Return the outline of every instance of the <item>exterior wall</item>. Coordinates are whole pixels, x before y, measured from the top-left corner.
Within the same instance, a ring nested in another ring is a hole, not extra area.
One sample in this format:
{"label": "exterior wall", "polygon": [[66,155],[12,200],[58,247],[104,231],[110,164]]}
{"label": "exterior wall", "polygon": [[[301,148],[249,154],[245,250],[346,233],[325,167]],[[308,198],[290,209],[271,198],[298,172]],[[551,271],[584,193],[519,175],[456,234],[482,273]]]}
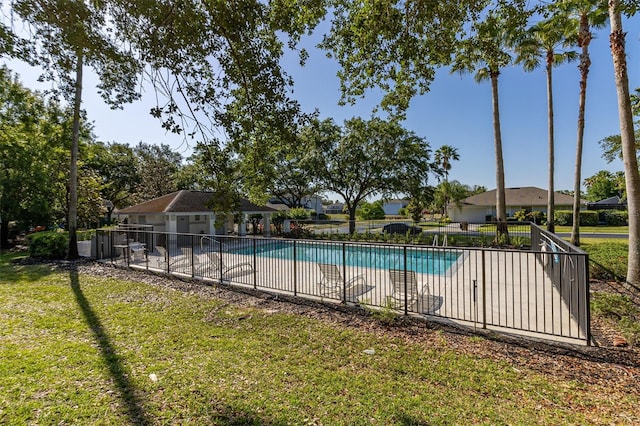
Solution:
{"label": "exterior wall", "polygon": [[447,212],[448,216],[454,222],[486,223],[486,216],[496,216],[495,208],[483,206],[463,206],[461,209],[454,205],[448,207]]}
{"label": "exterior wall", "polygon": [[324,211],[327,214],[341,214],[344,206],[344,204],[333,204],[331,205],[325,206]]}
{"label": "exterior wall", "polygon": [[383,204],[383,209],[386,215],[398,215],[399,210],[407,206],[409,202],[388,202]]}
{"label": "exterior wall", "polygon": [[196,234],[210,234],[209,219],[212,215],[210,214],[196,214],[190,215],[189,233]]}
{"label": "exterior wall", "polygon": [[[496,217],[496,211],[494,206],[464,206],[460,209],[455,205],[453,206],[449,206],[447,210],[448,216],[455,222],[485,223],[486,219],[486,216]],[[507,206],[507,216],[512,217],[517,212],[523,209],[526,209],[530,211],[539,211],[546,214],[547,206]],[[565,205],[556,206],[556,210],[570,210],[574,207]]]}

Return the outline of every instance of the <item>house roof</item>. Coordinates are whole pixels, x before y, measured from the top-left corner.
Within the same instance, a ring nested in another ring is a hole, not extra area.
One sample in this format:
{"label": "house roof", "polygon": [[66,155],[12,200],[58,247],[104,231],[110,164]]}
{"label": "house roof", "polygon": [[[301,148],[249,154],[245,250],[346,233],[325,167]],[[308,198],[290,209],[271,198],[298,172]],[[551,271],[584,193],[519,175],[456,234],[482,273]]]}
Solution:
{"label": "house roof", "polygon": [[626,201],[624,201],[618,196],[615,196],[595,202],[588,203],[591,205],[616,205],[625,204],[626,206]]}
{"label": "house roof", "polygon": [[[507,206],[543,206],[547,205],[547,197],[548,191],[537,187],[520,187],[516,188],[506,188],[505,193],[505,202]],[[496,189],[489,191],[466,198],[460,201],[462,205],[491,206],[495,206],[496,200]],[[574,201],[574,197],[566,194],[555,192],[555,205],[572,205]]]}
{"label": "house roof", "polygon": [[[207,207],[208,203],[214,196],[213,192],[205,191],[180,190],[142,203],[119,210],[118,214],[138,214],[143,213],[147,214],[172,213],[208,213],[212,210]],[[240,211],[247,213],[264,213],[275,212],[277,211],[266,206],[259,206],[241,197]]]}

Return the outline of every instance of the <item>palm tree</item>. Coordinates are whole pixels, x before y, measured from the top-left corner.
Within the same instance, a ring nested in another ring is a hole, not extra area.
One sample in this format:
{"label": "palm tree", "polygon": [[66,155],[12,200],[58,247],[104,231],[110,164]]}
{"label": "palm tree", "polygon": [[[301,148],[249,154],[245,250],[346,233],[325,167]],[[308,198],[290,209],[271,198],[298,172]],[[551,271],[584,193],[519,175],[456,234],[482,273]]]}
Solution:
{"label": "palm tree", "polygon": [[553,99],[553,67],[560,64],[576,59],[577,53],[571,50],[558,51],[569,44],[572,38],[570,34],[575,33],[573,22],[566,14],[557,14],[551,18],[540,22],[533,26],[524,34],[524,38],[518,41],[516,47],[517,58],[515,63],[522,63],[525,71],[530,72],[538,68],[543,58],[545,62],[547,93],[548,121],[548,154],[549,158],[548,169],[547,231],[555,232],[554,216],[555,208],[555,189],[554,185],[555,161],[554,124]]}
{"label": "palm tree", "polygon": [[471,37],[461,41],[459,49],[454,58],[452,72],[467,73],[475,73],[475,81],[480,82],[490,79],[492,92],[494,139],[496,170],[496,215],[499,223],[498,228],[498,235],[507,235],[504,167],[499,108],[498,81],[501,69],[511,64],[513,59],[509,49],[513,45],[514,35],[523,32],[530,13],[525,11],[525,2],[518,1],[507,4],[502,3],[495,9],[489,11],[484,21],[475,23],[472,27],[473,33]]}
{"label": "palm tree", "polygon": [[580,246],[579,232],[581,192],[581,176],[582,154],[584,137],[587,78],[591,62],[589,54],[589,47],[592,37],[591,28],[597,28],[603,26],[606,19],[606,13],[601,8],[602,0],[560,0],[554,5],[554,9],[562,13],[568,13],[577,17],[578,24],[577,45],[581,50],[578,68],[580,72],[580,86],[576,154],[574,181],[573,223],[571,237],[571,243]]}
{"label": "palm tree", "polygon": [[448,181],[448,175],[451,168],[451,161],[457,161],[461,158],[458,153],[457,148],[447,145],[443,145],[435,151],[434,156],[435,162],[438,166],[442,168],[445,178],[445,182]]}
{"label": "palm tree", "polygon": [[640,174],[638,167],[636,145],[633,123],[633,117],[630,98],[625,49],[625,33],[623,32],[619,0],[608,0],[608,11],[611,24],[610,44],[614,67],[618,103],[622,150],[624,166],[628,208],[629,212],[629,246],[628,259],[627,282],[640,292]]}
{"label": "palm tree", "polygon": [[[451,160],[458,161],[460,157],[456,148],[448,145],[443,145],[435,151],[434,159],[436,164],[442,171],[444,175],[444,180],[445,186],[442,188],[448,189],[450,185],[446,185],[448,182],[448,175],[451,168]],[[449,195],[445,191],[444,198],[445,196],[442,210],[443,216],[446,216],[446,209],[449,197]]]}

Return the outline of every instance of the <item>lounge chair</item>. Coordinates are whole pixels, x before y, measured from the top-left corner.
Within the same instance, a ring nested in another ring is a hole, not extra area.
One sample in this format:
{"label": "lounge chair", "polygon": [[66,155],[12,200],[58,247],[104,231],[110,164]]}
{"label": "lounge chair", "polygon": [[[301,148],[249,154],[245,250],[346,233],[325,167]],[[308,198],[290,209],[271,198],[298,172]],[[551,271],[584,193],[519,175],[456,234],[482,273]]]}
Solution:
{"label": "lounge chair", "polygon": [[162,246],[157,245],[156,247],[155,245],[155,251],[158,252],[159,256],[156,256],[160,258],[157,260],[158,266],[167,265],[169,260],[169,256],[167,250]]}
{"label": "lounge chair", "polygon": [[363,274],[350,278],[346,283],[338,267],[334,264],[317,263],[322,275],[322,278],[319,284],[321,296],[342,297],[344,285],[346,287],[347,299],[351,302],[358,302],[357,298],[360,294],[364,294],[374,287],[367,287],[365,276]]}
{"label": "lounge chair", "polygon": [[204,265],[200,264],[201,268],[205,266],[209,267],[212,273],[213,277],[218,276],[222,279],[226,277],[239,275],[243,275],[246,273],[253,273],[254,269],[252,263],[248,262],[242,262],[231,265],[225,264],[217,253],[213,252],[207,252],[207,257],[209,261],[210,265]]}
{"label": "lounge chair", "polygon": [[405,305],[407,310],[425,314],[432,314],[442,306],[443,300],[441,296],[435,296],[430,294],[427,286],[423,284],[420,289],[417,279],[415,271],[411,271],[392,269],[389,272],[392,285],[392,293],[391,298],[396,308],[405,310]]}
{"label": "lounge chair", "polygon": [[183,267],[190,264],[191,262],[192,253],[191,248],[182,248],[182,254],[177,256],[171,256],[165,247],[161,246],[156,246],[156,251],[160,254],[158,261],[159,265],[164,265],[165,267],[169,265],[173,267]]}

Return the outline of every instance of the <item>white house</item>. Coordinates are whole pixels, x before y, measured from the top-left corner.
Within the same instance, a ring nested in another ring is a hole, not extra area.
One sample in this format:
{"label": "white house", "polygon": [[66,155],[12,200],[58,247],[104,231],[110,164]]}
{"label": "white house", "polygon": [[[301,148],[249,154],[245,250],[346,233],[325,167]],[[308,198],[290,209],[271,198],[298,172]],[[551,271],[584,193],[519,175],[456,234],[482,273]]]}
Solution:
{"label": "white house", "polygon": [[398,215],[401,208],[406,208],[410,201],[403,199],[396,199],[394,200],[389,200],[383,203],[383,208],[385,215]]}
{"label": "white house", "polygon": [[324,213],[327,214],[340,214],[343,212],[344,204],[342,203],[337,203],[337,202],[332,204],[326,205],[324,207]]}
{"label": "white house", "polygon": [[[489,221],[495,220],[496,215],[496,190],[489,191],[466,198],[460,201],[459,206],[455,203],[450,203],[447,207],[447,215],[455,222],[460,222],[483,223]],[[507,188],[505,191],[505,199],[507,211],[507,216],[513,216],[515,212],[525,209],[531,211],[540,211],[546,213],[548,191],[535,187],[522,187],[518,188]],[[574,197],[572,196],[555,192],[554,198],[556,210],[571,210],[573,207]]]}

